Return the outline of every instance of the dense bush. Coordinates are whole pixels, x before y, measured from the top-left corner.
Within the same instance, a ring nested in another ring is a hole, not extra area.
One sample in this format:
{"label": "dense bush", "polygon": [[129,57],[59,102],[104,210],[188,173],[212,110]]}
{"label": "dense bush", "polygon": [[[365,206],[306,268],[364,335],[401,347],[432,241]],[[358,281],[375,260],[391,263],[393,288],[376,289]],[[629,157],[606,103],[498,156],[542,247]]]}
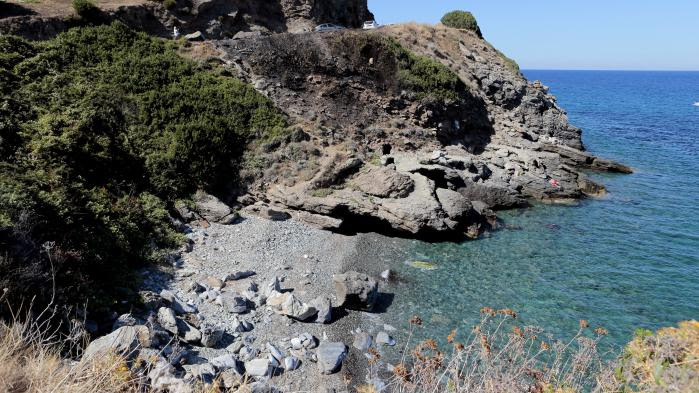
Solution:
{"label": "dense bush", "polygon": [[482,37],[482,33],[474,16],[470,12],[464,11],[459,11],[458,10],[449,12],[442,17],[441,22],[445,26],[453,28],[470,30],[475,32],[479,37]]}
{"label": "dense bush", "polygon": [[401,88],[416,93],[420,98],[428,97],[440,99],[447,99],[456,100],[459,96],[459,92],[465,90],[466,87],[459,77],[447,67],[431,58],[417,55],[401,46],[396,40],[387,37],[385,44],[389,50],[396,58],[398,67],[398,80]]}
{"label": "dense bush", "polygon": [[176,0],[164,0],[162,3],[165,8],[169,10],[175,8],[177,4]]}
{"label": "dense bush", "polygon": [[157,259],[161,249],[176,246],[181,239],[170,224],[168,209],[177,198],[185,198],[198,188],[214,188],[234,181],[237,161],[247,143],[255,139],[277,136],[285,128],[285,118],[269,100],[238,80],[218,75],[178,56],[176,45],[133,32],[120,23],[107,26],[73,29],[48,42],[32,44],[13,37],[0,36],[0,257],[0,288],[7,288],[17,298],[50,288],[51,274],[55,274],[64,295],[89,293],[97,300],[126,296],[123,288],[133,283],[128,268]]}

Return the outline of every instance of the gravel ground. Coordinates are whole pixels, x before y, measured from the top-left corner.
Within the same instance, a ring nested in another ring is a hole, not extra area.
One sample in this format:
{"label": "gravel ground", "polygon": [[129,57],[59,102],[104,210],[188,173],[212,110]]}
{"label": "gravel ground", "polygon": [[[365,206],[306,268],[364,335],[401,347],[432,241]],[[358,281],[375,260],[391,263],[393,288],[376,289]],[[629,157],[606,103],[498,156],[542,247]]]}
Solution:
{"label": "gravel ground", "polygon": [[[313,361],[300,356],[301,368],[270,378],[269,383],[286,392],[345,392],[350,387],[366,382],[367,356],[352,346],[354,332],[360,329],[375,335],[384,328],[380,313],[390,302],[391,294],[381,294],[375,314],[334,308],[332,324],[301,323],[277,314],[262,306],[238,317],[251,323],[254,327],[251,332],[235,334],[231,326],[235,316],[225,311],[215,303],[200,299],[190,288],[193,282],[201,282],[208,277],[222,278],[237,271],[254,271],[255,276],[226,283],[225,291],[243,292],[254,282],[262,290],[277,276],[283,290],[291,290],[301,301],[308,302],[321,295],[329,297],[336,306],[332,275],[352,270],[366,273],[377,278],[385,266],[372,262],[377,248],[382,246],[382,236],[371,234],[347,236],[313,228],[294,220],[272,221],[252,216],[244,216],[234,225],[211,224],[208,228],[196,227],[189,236],[194,242],[192,251],[185,254],[169,280],[151,276],[146,282],[152,290],[170,289],[183,299],[198,307],[200,319],[225,330],[224,340],[215,348],[191,347],[188,360],[190,364],[203,363],[217,356],[228,353],[227,347],[238,340],[252,342],[251,346],[264,354],[268,342],[290,354],[286,340],[308,332],[322,341],[339,341],[347,345],[349,353],[340,372],[330,375],[322,375]],[[385,285],[380,284],[379,293]]]}

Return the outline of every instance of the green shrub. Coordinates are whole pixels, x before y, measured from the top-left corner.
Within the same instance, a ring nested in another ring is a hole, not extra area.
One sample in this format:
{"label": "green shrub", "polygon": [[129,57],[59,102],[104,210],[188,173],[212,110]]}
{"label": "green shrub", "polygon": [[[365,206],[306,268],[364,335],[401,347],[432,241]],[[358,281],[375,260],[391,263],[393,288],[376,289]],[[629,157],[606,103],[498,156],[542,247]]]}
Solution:
{"label": "green shrub", "polygon": [[165,0],[163,1],[163,5],[166,9],[170,10],[177,6],[177,1],[175,0]]}
{"label": "green shrub", "polygon": [[520,67],[516,61],[510,58],[503,53],[497,49],[495,49],[496,53],[504,60],[507,67],[513,72],[517,74],[521,73]]}
{"label": "green shrub", "polygon": [[464,11],[455,10],[447,13],[442,17],[441,22],[444,25],[448,27],[473,31],[480,37],[482,37],[482,33],[474,16],[470,12]]}
{"label": "green shrub", "polygon": [[91,0],[72,0],[72,4],[74,9],[77,14],[83,17],[88,17],[95,13],[98,9],[94,2]]}
{"label": "green shrub", "polygon": [[397,41],[391,38],[386,38],[384,42],[388,49],[396,58],[398,67],[398,80],[401,88],[417,94],[419,98],[430,97],[428,98],[458,100],[459,98],[459,92],[464,91],[466,87],[459,77],[447,67],[432,58],[417,55],[401,46]]}
{"label": "green shrub", "polygon": [[[134,32],[118,22],[113,25],[72,29],[47,42],[31,43],[9,36],[0,36],[0,192],[0,254],[5,258],[0,267],[0,288],[8,288],[15,298],[35,295],[38,288],[50,288],[52,265],[65,300],[91,295],[91,307],[125,298],[123,288],[133,286],[132,268],[161,258],[163,251],[178,245],[183,240],[170,223],[169,211],[178,199],[187,198],[199,188],[215,189],[232,185],[246,144],[278,135],[286,130],[286,118],[272,103],[250,86],[179,57],[174,44]],[[51,244],[50,252],[41,244]]]}

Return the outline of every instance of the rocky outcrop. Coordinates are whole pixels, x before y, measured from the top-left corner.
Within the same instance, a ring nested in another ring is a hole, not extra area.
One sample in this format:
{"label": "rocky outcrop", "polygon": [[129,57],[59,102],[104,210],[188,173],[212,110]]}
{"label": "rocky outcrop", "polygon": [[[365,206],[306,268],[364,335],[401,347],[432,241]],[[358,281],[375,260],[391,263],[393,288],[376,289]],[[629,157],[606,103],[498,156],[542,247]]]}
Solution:
{"label": "rocky outcrop", "polygon": [[[600,195],[602,187],[583,176],[582,170],[629,172],[628,167],[595,157],[584,151],[580,129],[569,124],[565,111],[556,104],[556,100],[540,82],[528,82],[495,48],[471,32],[439,27],[410,25],[387,27],[374,32],[342,32],[326,34],[287,34],[217,42],[224,60],[235,73],[269,97],[301,127],[306,138],[274,144],[265,150],[267,165],[249,191],[248,200],[267,203],[293,217],[329,229],[348,232],[365,231],[395,232],[402,235],[443,239],[447,237],[475,237],[498,226],[495,210],[527,206],[530,199],[558,202]],[[394,44],[402,45],[435,70],[456,76],[459,81],[453,88],[451,98],[424,96],[402,82],[404,62],[394,50]]]}

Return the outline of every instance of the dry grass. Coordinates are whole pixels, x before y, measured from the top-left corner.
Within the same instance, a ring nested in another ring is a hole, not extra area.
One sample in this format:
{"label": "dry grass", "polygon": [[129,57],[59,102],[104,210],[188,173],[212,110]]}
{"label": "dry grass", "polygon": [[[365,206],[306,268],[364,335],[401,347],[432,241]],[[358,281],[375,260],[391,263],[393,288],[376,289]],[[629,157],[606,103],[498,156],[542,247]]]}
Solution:
{"label": "dry grass", "polygon": [[[475,393],[580,393],[584,392],[605,393],[664,393],[699,393],[699,321],[681,322],[678,328],[664,328],[654,334],[649,331],[640,331],[621,353],[600,353],[598,344],[608,332],[602,327],[591,328],[587,321],[581,320],[576,334],[568,341],[555,340],[538,328],[520,325],[514,312],[508,309],[498,310],[483,308],[483,321],[474,328],[463,342],[456,341],[456,330],[446,338],[452,349],[443,353],[434,340],[429,339],[418,344],[411,353],[406,345],[402,362],[395,367],[386,387],[369,384],[356,388],[359,393],[376,393],[380,391],[406,393],[464,392]],[[380,355],[372,351],[369,380],[376,381],[379,377]],[[410,335],[423,324],[419,317],[411,319],[412,328]]]}
{"label": "dry grass", "polygon": [[15,321],[11,323],[0,323],[0,387],[0,391],[9,393],[32,392],[70,393],[123,392],[137,391],[137,384],[124,359],[114,356],[106,356],[92,362],[76,362],[63,359],[59,349],[66,340],[59,341],[56,335],[42,333],[44,326],[28,322]]}
{"label": "dry grass", "polygon": [[[595,384],[595,378],[605,366],[596,346],[606,333],[602,328],[591,332],[585,321],[581,321],[579,330],[571,340],[563,342],[546,335],[539,328],[518,325],[515,312],[509,309],[497,310],[483,308],[483,321],[471,331],[463,342],[456,341],[457,332],[453,332],[447,339],[452,348],[448,353],[442,352],[435,341],[430,339],[418,344],[403,361],[395,367],[388,388],[394,392],[472,392],[477,393],[542,392],[578,392],[585,391]],[[411,321],[413,328],[419,327],[422,322],[418,317]]]}

